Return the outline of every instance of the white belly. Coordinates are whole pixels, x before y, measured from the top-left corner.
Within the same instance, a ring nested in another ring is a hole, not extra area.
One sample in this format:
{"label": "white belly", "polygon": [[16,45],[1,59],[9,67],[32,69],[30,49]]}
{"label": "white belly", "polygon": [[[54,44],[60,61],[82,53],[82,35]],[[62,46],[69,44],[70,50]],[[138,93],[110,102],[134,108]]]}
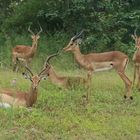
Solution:
{"label": "white belly", "polygon": [[0,102],[1,106],[5,104],[7,107],[7,105],[10,106],[26,106],[26,101],[25,100],[21,100],[20,98],[20,100],[17,98],[15,98],[5,94],[0,94]]}
{"label": "white belly", "polygon": [[18,61],[22,61],[24,62],[27,61],[23,58],[19,58],[21,57],[17,58],[20,60]]}
{"label": "white belly", "polygon": [[113,68],[113,62],[111,61],[107,61],[109,62],[97,62],[93,63],[94,71],[96,72],[109,70]]}

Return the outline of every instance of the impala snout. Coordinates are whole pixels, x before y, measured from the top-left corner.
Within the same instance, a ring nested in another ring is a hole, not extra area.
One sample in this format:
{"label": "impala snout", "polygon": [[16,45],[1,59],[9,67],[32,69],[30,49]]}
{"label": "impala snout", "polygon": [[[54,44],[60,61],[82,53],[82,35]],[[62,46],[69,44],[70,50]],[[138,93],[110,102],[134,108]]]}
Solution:
{"label": "impala snout", "polygon": [[32,79],[32,85],[33,89],[36,89],[38,86],[40,82],[40,77],[38,76],[33,76]]}
{"label": "impala snout", "polygon": [[64,52],[70,51],[69,47],[66,47],[64,48],[63,49]]}
{"label": "impala snout", "polygon": [[140,45],[136,45],[134,46],[138,49],[140,49]]}
{"label": "impala snout", "polygon": [[64,49],[63,47],[64,52],[73,51],[75,47],[75,44],[69,43]]}
{"label": "impala snout", "polygon": [[33,84],[32,88],[33,86],[33,90],[34,89],[38,88],[36,87],[38,86]]}
{"label": "impala snout", "polygon": [[37,83],[33,83],[32,85],[33,89],[37,89],[37,88],[39,84],[39,82]]}

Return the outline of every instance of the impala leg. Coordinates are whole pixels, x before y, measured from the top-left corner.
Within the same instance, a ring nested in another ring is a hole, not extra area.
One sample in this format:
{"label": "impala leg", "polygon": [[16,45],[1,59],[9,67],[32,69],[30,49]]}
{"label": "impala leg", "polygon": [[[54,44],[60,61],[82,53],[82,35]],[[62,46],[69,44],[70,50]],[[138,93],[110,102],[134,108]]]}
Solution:
{"label": "impala leg", "polygon": [[13,57],[13,61],[12,59],[13,63],[13,71],[16,72],[17,72],[17,62],[16,57]]}
{"label": "impala leg", "polygon": [[136,86],[138,89],[139,85],[138,82],[139,84],[139,67],[137,66],[135,66],[134,72],[133,85],[134,87],[135,81],[136,80],[137,80],[137,84]]}
{"label": "impala leg", "polygon": [[20,61],[16,59],[16,70],[14,71],[18,72],[18,71],[21,66],[20,62],[21,64],[21,59]]}
{"label": "impala leg", "polygon": [[13,72],[17,71],[16,70],[17,64],[14,64],[13,67]]}
{"label": "impala leg", "polygon": [[25,65],[29,67],[30,67],[30,62],[31,64],[32,59],[29,59],[25,60]]}
{"label": "impala leg", "polygon": [[28,60],[24,62],[26,66],[30,67],[29,66],[29,64]]}
{"label": "impala leg", "polygon": [[134,67],[134,73],[133,80],[133,84],[132,85],[134,86],[136,78],[137,71],[137,67],[135,65]]}
{"label": "impala leg", "polygon": [[89,98],[91,90],[92,76],[92,71],[89,71],[87,77],[88,75],[87,82],[87,89],[86,98],[88,102],[89,100]]}
{"label": "impala leg", "polygon": [[125,84],[126,90],[126,92],[124,96],[125,98],[128,97],[131,99],[133,99],[131,93],[132,83],[129,79],[124,73],[125,72],[118,72],[119,75]]}
{"label": "impala leg", "polygon": [[[29,61],[27,59],[23,59],[22,61],[23,65],[24,65],[30,68],[29,65]],[[25,68],[25,73],[27,71]]]}
{"label": "impala leg", "polygon": [[19,68],[19,65],[17,63],[16,67],[15,72],[18,72]]}
{"label": "impala leg", "polygon": [[140,92],[140,67],[137,67],[137,74],[138,76],[137,87]]}

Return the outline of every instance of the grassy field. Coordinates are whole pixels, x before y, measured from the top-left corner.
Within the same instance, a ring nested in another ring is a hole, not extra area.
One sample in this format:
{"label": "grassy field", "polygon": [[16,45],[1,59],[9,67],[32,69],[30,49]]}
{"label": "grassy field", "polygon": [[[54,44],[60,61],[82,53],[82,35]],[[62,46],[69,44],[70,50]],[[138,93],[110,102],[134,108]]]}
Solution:
{"label": "grassy field", "polygon": [[[90,97],[90,102],[84,106],[82,96],[85,92],[84,89],[78,88],[74,90],[66,90],[60,89],[56,86],[51,83],[47,80],[40,83],[39,90],[38,99],[36,103],[32,109],[20,108],[0,109],[0,140],[66,140],[140,140],[140,93],[135,89],[132,90],[134,99],[133,101],[123,99],[124,91],[124,86],[118,75],[113,71],[108,72],[103,72],[97,73],[93,75],[92,84],[92,91]],[[30,88],[30,81],[24,79],[20,73],[14,73],[9,70],[0,70],[0,88],[12,88],[10,83],[13,78],[17,78],[17,85],[13,88],[25,91]],[[84,71],[75,68],[75,70],[61,70],[61,74],[68,75],[85,75]],[[127,75],[132,79],[132,70],[131,65],[127,71]]]}

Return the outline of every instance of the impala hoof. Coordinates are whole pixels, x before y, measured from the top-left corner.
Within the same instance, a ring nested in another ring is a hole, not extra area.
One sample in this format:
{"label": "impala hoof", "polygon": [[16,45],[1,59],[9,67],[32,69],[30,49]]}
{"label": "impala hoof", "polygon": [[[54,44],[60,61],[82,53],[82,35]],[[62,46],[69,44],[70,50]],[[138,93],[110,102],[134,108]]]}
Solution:
{"label": "impala hoof", "polygon": [[130,99],[133,100],[133,98],[134,97],[130,96]]}
{"label": "impala hoof", "polygon": [[128,98],[126,97],[128,96],[124,95],[124,99]]}

